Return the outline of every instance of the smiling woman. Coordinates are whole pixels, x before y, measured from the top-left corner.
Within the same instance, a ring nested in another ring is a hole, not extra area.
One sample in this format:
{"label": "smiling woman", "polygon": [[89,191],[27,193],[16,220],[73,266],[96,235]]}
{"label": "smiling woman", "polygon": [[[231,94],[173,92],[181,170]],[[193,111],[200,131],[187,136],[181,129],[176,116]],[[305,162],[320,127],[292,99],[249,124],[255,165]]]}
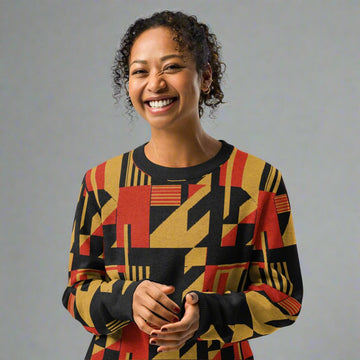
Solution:
{"label": "smiling woman", "polygon": [[[167,11],[155,14],[149,18],[143,19],[138,19],[133,25],[129,27],[116,54],[113,70],[114,80],[114,96],[118,101],[122,94],[124,88],[126,88],[129,78],[129,60],[133,45],[138,36],[147,30],[163,26],[172,32],[174,43],[177,49],[176,53],[188,50],[192,56],[196,64],[196,68],[198,72],[204,70],[209,64],[212,72],[212,81],[211,86],[206,93],[200,94],[199,105],[199,115],[202,116],[203,112],[203,104],[214,109],[223,102],[224,95],[221,86],[221,82],[225,65],[220,59],[220,46],[215,35],[210,32],[208,26],[197,21],[196,17],[192,16],[188,16],[180,12],[175,13]],[[131,99],[127,97],[128,106],[132,107]]]}
{"label": "smiling woman", "polygon": [[94,336],[85,359],[253,359],[252,352],[246,340],[268,334],[295,321],[301,309],[302,284],[290,206],[281,172],[264,161],[241,151],[224,141],[217,140],[205,132],[200,121],[204,105],[214,110],[223,100],[221,81],[223,70],[217,41],[206,25],[198,22],[194,16],[165,11],[136,21],[125,34],[116,56],[114,68],[114,94],[117,99],[127,89],[128,102],[151,126],[151,139],[144,145],[107,161],[88,171],[84,176],[74,222],[69,271],[69,281],[63,297],[64,306]]}
{"label": "smiling woman", "polygon": [[188,127],[199,127],[199,100],[201,91],[207,91],[211,84],[211,70],[209,65],[198,73],[195,61],[188,50],[179,51],[177,44],[173,39],[174,35],[172,31],[163,26],[146,30],[135,40],[130,54],[129,85],[129,96],[136,111],[150,124],[152,131],[152,136],[158,136],[156,130],[163,130],[181,132]]}

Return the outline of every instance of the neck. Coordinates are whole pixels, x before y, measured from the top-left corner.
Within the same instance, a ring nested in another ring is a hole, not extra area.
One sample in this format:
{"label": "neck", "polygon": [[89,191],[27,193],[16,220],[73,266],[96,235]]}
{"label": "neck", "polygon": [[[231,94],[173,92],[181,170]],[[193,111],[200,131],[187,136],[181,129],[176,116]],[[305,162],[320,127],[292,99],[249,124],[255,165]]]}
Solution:
{"label": "neck", "polygon": [[184,130],[183,132],[169,132],[153,131],[151,139],[145,147],[145,155],[152,162],[165,167],[185,167],[194,166],[204,162],[215,156],[221,148],[221,143],[215,139],[211,137],[201,127],[196,131],[191,131],[191,129]]}

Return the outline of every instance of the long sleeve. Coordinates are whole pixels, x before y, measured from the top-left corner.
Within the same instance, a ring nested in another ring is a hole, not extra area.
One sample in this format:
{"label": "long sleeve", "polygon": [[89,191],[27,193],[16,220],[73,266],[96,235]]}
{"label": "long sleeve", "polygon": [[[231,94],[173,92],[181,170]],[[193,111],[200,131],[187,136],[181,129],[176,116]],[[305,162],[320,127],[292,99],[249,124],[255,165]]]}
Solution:
{"label": "long sleeve", "polygon": [[[224,343],[241,341],[271,333],[279,328],[292,324],[296,319],[300,312],[303,290],[292,217],[286,189],[280,172],[267,164],[265,169],[257,196],[257,206],[254,233],[252,241],[252,251],[247,280],[243,291],[233,292],[227,291],[223,294],[196,292],[199,296],[200,318],[200,327],[195,336],[203,340],[219,340]],[[274,181],[267,181],[271,172]]]}
{"label": "long sleeve", "polygon": [[73,317],[81,322],[85,329],[97,335],[113,333],[130,322],[132,318],[132,296],[138,282],[121,279],[111,279],[107,276],[104,259],[104,227],[102,222],[101,209],[98,198],[90,183],[90,172],[88,172],[83,181],[76,210],[72,234],[69,265],[69,277],[68,284],[62,299],[64,305]]}

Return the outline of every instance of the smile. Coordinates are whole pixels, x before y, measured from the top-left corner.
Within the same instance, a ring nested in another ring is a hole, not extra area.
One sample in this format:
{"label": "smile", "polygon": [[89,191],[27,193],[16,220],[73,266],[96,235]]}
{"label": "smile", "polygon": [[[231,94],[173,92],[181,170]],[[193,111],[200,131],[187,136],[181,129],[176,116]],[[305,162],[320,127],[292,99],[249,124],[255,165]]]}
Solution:
{"label": "smile", "polygon": [[175,101],[175,98],[167,98],[169,99],[165,99],[149,101],[148,103],[151,108],[157,109],[165,107],[169,105]]}

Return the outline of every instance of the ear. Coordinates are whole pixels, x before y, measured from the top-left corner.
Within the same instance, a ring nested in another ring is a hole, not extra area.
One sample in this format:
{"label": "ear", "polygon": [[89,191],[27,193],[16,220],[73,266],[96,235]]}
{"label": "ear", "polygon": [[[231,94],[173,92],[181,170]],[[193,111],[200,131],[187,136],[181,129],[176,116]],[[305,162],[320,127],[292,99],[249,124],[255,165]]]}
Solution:
{"label": "ear", "polygon": [[211,85],[212,81],[212,71],[211,67],[209,63],[208,62],[204,69],[201,73],[201,90],[204,92],[208,91]]}

